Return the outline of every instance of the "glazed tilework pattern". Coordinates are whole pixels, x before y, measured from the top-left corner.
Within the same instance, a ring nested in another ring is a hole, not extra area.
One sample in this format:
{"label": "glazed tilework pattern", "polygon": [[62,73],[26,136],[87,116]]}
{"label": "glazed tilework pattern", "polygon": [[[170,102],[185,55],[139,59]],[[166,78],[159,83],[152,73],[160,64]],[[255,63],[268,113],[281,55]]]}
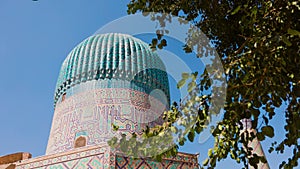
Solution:
{"label": "glazed tilework pattern", "polygon": [[115,168],[118,169],[198,169],[198,165],[196,156],[194,155],[188,155],[190,156],[184,155],[178,155],[174,158],[164,159],[160,162],[155,161],[151,159],[141,159],[143,158],[138,159],[134,159],[127,157],[119,156],[117,155],[115,160],[116,164]]}
{"label": "glazed tilework pattern", "polygon": [[[88,90],[68,97],[62,102],[58,103],[55,111],[48,142],[46,154],[51,154],[63,152],[74,149],[75,138],[81,135],[87,137],[87,145],[96,145],[102,143],[106,143],[113,136],[121,136],[117,132],[113,131],[112,124],[119,126],[118,132],[133,133],[142,134],[142,130],[146,125],[153,126],[162,123],[161,115],[166,108],[165,105],[158,100],[145,93],[129,89],[100,89]],[[149,102],[156,106],[149,107]],[[93,82],[85,82],[89,84]]]}
{"label": "glazed tilework pattern", "polygon": [[81,151],[73,153],[72,152],[68,154],[64,153],[62,155],[48,156],[40,157],[36,159],[32,159],[25,161],[20,164],[17,165],[16,169],[33,169],[31,168],[40,169],[101,169],[108,169],[110,168],[109,147],[106,146],[102,148],[97,148],[89,150]]}
{"label": "glazed tilework pattern", "polygon": [[25,160],[20,163],[18,163],[16,169],[80,169],[198,169],[197,157],[196,155],[179,153],[176,157],[172,158],[165,158],[160,162],[155,161],[150,159],[136,159],[134,160],[130,158],[121,156],[121,154],[119,153],[112,152],[107,144],[101,144],[103,145],[93,146],[87,147],[74,150],[68,152],[60,153],[53,155],[48,155],[27,160]]}
{"label": "glazed tilework pattern", "polygon": [[151,50],[148,44],[140,40],[129,35],[114,33],[109,33],[107,34],[100,34],[91,36],[79,44],[72,50],[63,63],[61,69],[57,83],[55,92],[54,103],[55,104],[64,92],[71,87],[86,81],[106,79],[120,79],[129,81],[137,84],[143,88],[148,88],[149,91],[156,89],[161,89],[169,97],[169,86],[168,79],[164,64],[157,54]]}

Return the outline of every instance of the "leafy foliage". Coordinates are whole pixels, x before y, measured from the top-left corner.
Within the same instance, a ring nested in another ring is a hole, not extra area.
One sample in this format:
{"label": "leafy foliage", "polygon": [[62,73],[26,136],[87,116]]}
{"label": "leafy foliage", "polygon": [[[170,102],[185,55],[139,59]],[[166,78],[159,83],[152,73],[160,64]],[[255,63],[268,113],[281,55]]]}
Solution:
{"label": "leafy foliage", "polygon": [[[187,21],[200,29],[209,39],[220,57],[224,68],[227,85],[226,101],[224,109],[225,113],[222,121],[218,123],[212,133],[215,138],[215,146],[208,151],[209,158],[202,163],[209,168],[214,168],[219,160],[225,159],[228,155],[239,163],[243,161],[246,167],[248,163],[252,166],[257,166],[257,162],[267,162],[264,158],[251,153],[251,149],[243,149],[254,136],[249,133],[241,136],[239,125],[242,118],[253,118],[253,127],[258,131],[256,137],[260,140],[274,137],[275,129],[268,122],[278,113],[285,113],[285,126],[286,136],[280,143],[274,142],[269,152],[283,153],[286,147],[293,147],[293,155],[287,161],[283,161],[279,168],[292,168],[298,166],[298,161],[300,154],[299,138],[300,134],[300,106],[299,102],[300,90],[300,58],[299,54],[300,22],[300,5],[298,1],[248,0],[244,1],[230,0],[225,1],[217,0],[208,1],[198,0],[132,0],[128,5],[128,13],[145,12],[154,12],[171,14],[182,18],[182,22]],[[145,131],[145,137],[159,136],[162,131],[171,130],[180,136],[177,141],[178,145],[183,145],[187,139],[193,141],[196,133],[200,133],[209,121],[211,112],[209,108],[211,95],[203,95],[203,92],[211,88],[211,83],[207,73],[200,75],[182,73],[182,80],[178,82],[177,88],[187,84],[190,96],[183,105],[174,104],[169,112],[165,112],[166,124]],[[169,33],[165,28],[167,23],[171,22],[171,18],[165,15],[152,14],[152,19],[158,21],[161,27],[157,32],[157,38],[153,39],[151,47],[161,49],[168,44],[162,35]],[[187,43],[182,49],[189,53],[196,47],[197,57],[203,57],[213,54],[208,45],[205,50],[192,40],[199,38],[195,32],[190,32],[187,36]],[[285,103],[286,107],[285,112],[276,112],[274,111]],[[163,153],[171,155],[177,151],[178,146],[170,150]],[[188,127],[184,125],[190,120],[194,120],[195,125]],[[176,127],[175,123],[180,126],[187,127],[186,130]],[[189,84],[186,79],[192,79]],[[187,114],[191,115],[188,119]]]}

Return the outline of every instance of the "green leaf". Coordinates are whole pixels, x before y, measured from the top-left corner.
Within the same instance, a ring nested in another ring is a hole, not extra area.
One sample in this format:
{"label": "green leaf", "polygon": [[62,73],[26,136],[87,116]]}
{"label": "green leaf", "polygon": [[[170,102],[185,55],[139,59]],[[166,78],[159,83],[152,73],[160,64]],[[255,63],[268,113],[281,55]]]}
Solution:
{"label": "green leaf", "polygon": [[252,115],[256,118],[260,115],[260,111],[256,109],[255,109],[251,111]]}
{"label": "green leaf", "polygon": [[184,139],[180,139],[179,141],[179,145],[182,146],[184,145]]}
{"label": "green leaf", "polygon": [[195,127],[195,130],[198,135],[199,134],[203,131],[203,128],[198,125]]}
{"label": "green leaf", "polygon": [[192,51],[192,49],[187,45],[185,45],[184,44],[183,49],[186,53],[191,53]]}
{"label": "green leaf", "polygon": [[231,150],[230,153],[231,157],[234,159],[236,159],[236,155],[235,151]]}
{"label": "green leaf", "polygon": [[198,74],[197,70],[196,72],[192,73],[192,80],[194,80],[194,82],[197,78]]}
{"label": "green leaf", "polygon": [[251,157],[253,158],[249,158],[249,164],[255,168],[257,168],[257,164],[259,163],[259,158]]}
{"label": "green leaf", "polygon": [[155,46],[157,45],[158,41],[155,37],[153,40],[152,38],[152,45]]}
{"label": "green leaf", "polygon": [[190,76],[190,74],[186,72],[183,72],[181,76],[182,76],[182,79],[186,79],[185,80],[189,78]]}
{"label": "green leaf", "polygon": [[209,159],[207,158],[203,161],[203,165],[206,166],[208,165]]}
{"label": "green leaf", "polygon": [[212,157],[213,153],[213,149],[212,148],[208,150],[208,157]]}
{"label": "green leaf", "polygon": [[172,133],[176,133],[177,132],[177,128],[175,126],[171,126],[170,129]]}
{"label": "green leaf", "polygon": [[291,46],[292,44],[287,38],[286,36],[282,36],[282,40],[287,46]]}
{"label": "green leaf", "polygon": [[216,158],[212,158],[210,162],[210,165],[214,168],[216,165]]}
{"label": "green leaf", "polygon": [[193,142],[194,140],[195,135],[194,131],[190,131],[188,134],[188,138],[190,142]]}
{"label": "green leaf", "polygon": [[108,141],[108,145],[112,147],[116,147],[115,146],[118,140],[116,137],[113,137],[112,139]]}
{"label": "green leaf", "polygon": [[160,49],[163,49],[163,45],[161,43],[156,46]]}
{"label": "green leaf", "polygon": [[188,92],[190,92],[196,87],[196,83],[193,81],[189,83],[188,86]]}
{"label": "green leaf", "polygon": [[261,157],[260,160],[262,163],[267,163],[267,161],[265,157]]}
{"label": "green leaf", "polygon": [[118,131],[119,128],[120,127],[114,124],[112,124],[113,130],[114,131]]}
{"label": "green leaf", "polygon": [[287,32],[289,33],[287,34],[295,35],[296,36],[300,36],[300,32],[296,30],[291,29],[289,28]]}
{"label": "green leaf", "polygon": [[274,137],[274,130],[272,126],[266,126],[262,127],[262,130],[263,134],[264,134],[269,137],[271,138]]}
{"label": "green leaf", "polygon": [[163,40],[162,38],[161,43],[163,46],[167,46],[167,42],[164,38]]}
{"label": "green leaf", "polygon": [[186,81],[187,80],[184,79],[180,80],[177,84],[177,88],[181,88],[186,82]]}
{"label": "green leaf", "polygon": [[162,155],[158,155],[154,158],[159,162],[163,161],[162,160]]}
{"label": "green leaf", "polygon": [[231,15],[233,15],[237,13],[241,8],[241,6],[237,6],[239,7],[235,8],[233,12],[231,12]]}
{"label": "green leaf", "polygon": [[128,145],[126,141],[122,141],[120,145],[121,150],[124,152],[126,152],[128,148]]}
{"label": "green leaf", "polygon": [[258,132],[256,136],[258,137],[256,138],[260,141],[263,141],[265,139],[265,135],[261,132]]}

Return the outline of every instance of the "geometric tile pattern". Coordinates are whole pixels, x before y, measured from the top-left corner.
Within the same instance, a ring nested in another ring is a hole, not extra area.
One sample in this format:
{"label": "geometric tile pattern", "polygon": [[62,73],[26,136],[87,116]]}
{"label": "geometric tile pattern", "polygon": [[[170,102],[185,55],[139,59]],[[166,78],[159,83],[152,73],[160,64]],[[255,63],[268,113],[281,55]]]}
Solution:
{"label": "geometric tile pattern", "polygon": [[[153,126],[162,123],[162,113],[167,109],[165,105],[157,99],[145,93],[131,89],[117,88],[96,88],[98,89],[84,91],[68,97],[62,102],[58,103],[55,110],[46,153],[46,155],[64,152],[74,149],[75,141],[79,136],[83,136],[87,138],[87,145],[95,145],[105,143],[114,136],[120,136],[118,132],[127,133],[135,133],[139,135],[142,134],[142,130],[146,125]],[[119,126],[119,130],[117,132],[112,129],[112,124]],[[93,87],[93,82],[86,82],[85,86],[89,84]],[[156,106],[149,106],[150,103]]]}
{"label": "geometric tile pattern", "polygon": [[53,155],[48,155],[27,160],[22,161],[21,163],[17,163],[16,169],[29,169],[33,168],[38,169],[198,169],[198,163],[197,156],[192,154],[180,153],[174,158],[165,158],[160,162],[155,161],[147,158],[133,159],[129,157],[124,157],[119,153],[112,152],[108,145],[100,145],[96,146],[79,148],[68,152],[66,152]]}
{"label": "geometric tile pattern", "polygon": [[161,89],[169,97],[169,86],[168,79],[164,64],[156,52],[153,52],[150,48],[148,44],[130,35],[115,33],[108,33],[106,34],[100,34],[94,35],[86,39],[79,44],[72,50],[63,63],[58,77],[54,101],[56,103],[60,97],[66,90],[75,85],[81,84],[87,81],[110,79],[121,79],[129,81],[143,87],[141,89],[149,88],[147,89]]}
{"label": "geometric tile pattern", "polygon": [[76,150],[78,151],[77,152],[71,151],[67,153],[63,153],[54,155],[44,156],[27,160],[24,161],[23,160],[21,164],[17,165],[16,169],[27,169],[31,168],[44,169],[80,169],[95,168],[108,169],[109,167],[109,152],[108,154],[109,148],[107,147],[99,148],[99,146],[98,146],[91,149],[86,149],[88,148]]}
{"label": "geometric tile pattern", "polygon": [[181,154],[179,153],[176,157],[172,158],[166,158],[164,159],[160,162],[155,161],[152,159],[143,159],[145,158],[133,159],[128,157],[118,156],[117,154],[116,161],[116,169],[198,169],[198,165],[196,156],[192,155],[189,156],[185,154]]}

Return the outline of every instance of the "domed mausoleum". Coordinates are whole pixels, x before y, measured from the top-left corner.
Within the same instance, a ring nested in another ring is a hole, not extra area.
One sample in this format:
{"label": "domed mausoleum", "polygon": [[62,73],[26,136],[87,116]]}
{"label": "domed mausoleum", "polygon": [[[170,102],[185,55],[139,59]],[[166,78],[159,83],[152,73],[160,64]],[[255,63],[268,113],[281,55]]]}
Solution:
{"label": "domed mausoleum", "polygon": [[[132,36],[123,34],[113,33],[106,34],[96,34],[86,39],[75,47],[69,54],[64,61],[61,68],[57,82],[54,97],[54,114],[46,152],[45,156],[38,157],[30,159],[25,159],[20,156],[19,160],[11,161],[6,163],[17,168],[98,168],[122,169],[133,168],[159,168],[163,169],[168,168],[198,168],[198,162],[197,155],[182,153],[178,153],[176,157],[170,158],[165,158],[160,162],[145,158],[134,159],[130,157],[124,157],[120,152],[114,151],[107,145],[107,141],[121,133],[129,134],[130,133],[142,134],[142,129],[148,126],[152,127],[163,122],[161,117],[163,112],[169,108],[170,97],[168,75],[167,76],[165,65],[157,54],[151,50],[148,44]],[[120,127],[117,132],[112,129],[113,124]],[[0,169],[2,164],[0,156]]]}
{"label": "domed mausoleum", "polygon": [[112,124],[119,126],[119,132],[126,133],[134,133],[141,134],[142,128],[146,125],[152,126],[162,122],[160,114],[168,108],[169,97],[169,87],[167,74],[163,63],[156,53],[152,52],[148,44],[138,39],[131,36],[122,34],[111,33],[109,34],[100,34],[89,37],[74,48],[67,57],[63,63],[57,83],[54,100],[55,110],[52,127],[47,148],[47,154],[51,154],[61,152],[72,149],[76,146],[76,139],[80,137],[84,140],[86,145],[95,145],[108,142],[106,141],[117,133],[112,130]]}

